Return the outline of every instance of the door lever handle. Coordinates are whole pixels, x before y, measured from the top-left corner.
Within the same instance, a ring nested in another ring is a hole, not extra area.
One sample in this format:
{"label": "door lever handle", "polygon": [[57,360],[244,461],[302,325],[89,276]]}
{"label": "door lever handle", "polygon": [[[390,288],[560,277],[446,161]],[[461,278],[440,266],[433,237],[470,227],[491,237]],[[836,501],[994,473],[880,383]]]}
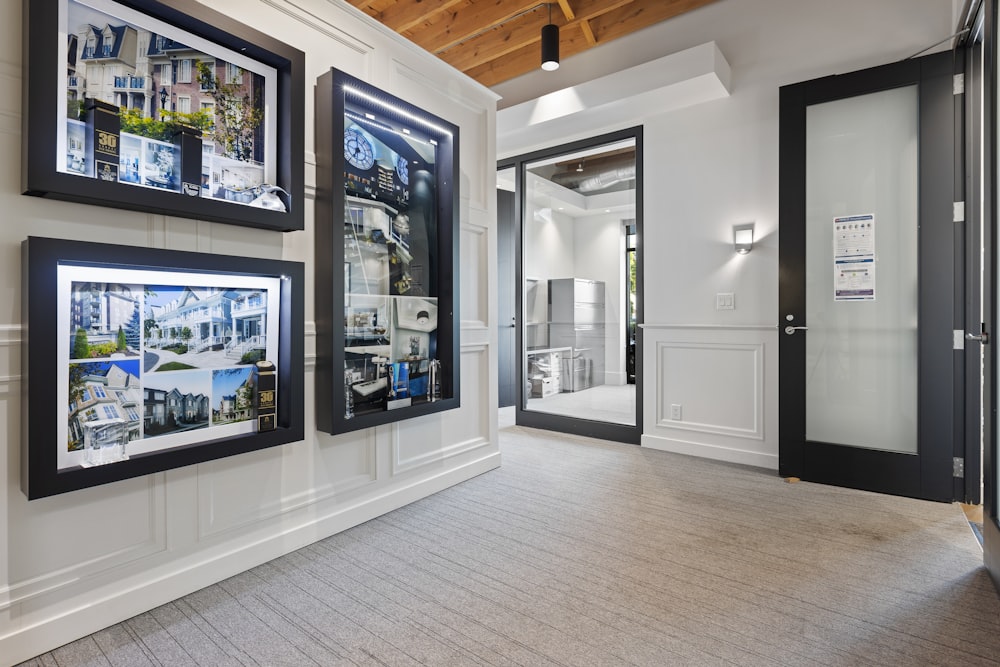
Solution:
{"label": "door lever handle", "polygon": [[783,328],[786,335],[794,335],[795,331],[800,330],[804,331],[808,330],[808,326],[787,326]]}
{"label": "door lever handle", "polygon": [[966,340],[977,341],[985,345],[989,343],[989,337],[987,332],[984,331],[980,334],[966,333]]}

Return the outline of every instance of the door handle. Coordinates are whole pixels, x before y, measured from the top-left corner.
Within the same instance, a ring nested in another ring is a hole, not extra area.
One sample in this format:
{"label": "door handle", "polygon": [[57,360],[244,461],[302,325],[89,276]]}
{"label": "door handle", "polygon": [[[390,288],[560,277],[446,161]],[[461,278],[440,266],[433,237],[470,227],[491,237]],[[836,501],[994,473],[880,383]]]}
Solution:
{"label": "door handle", "polygon": [[988,344],[989,340],[989,336],[987,332],[984,331],[980,334],[966,333],[966,340],[974,341],[978,341],[982,344]]}
{"label": "door handle", "polygon": [[800,330],[804,331],[808,330],[808,326],[786,326],[784,329],[785,334],[790,335],[794,335],[795,331]]}

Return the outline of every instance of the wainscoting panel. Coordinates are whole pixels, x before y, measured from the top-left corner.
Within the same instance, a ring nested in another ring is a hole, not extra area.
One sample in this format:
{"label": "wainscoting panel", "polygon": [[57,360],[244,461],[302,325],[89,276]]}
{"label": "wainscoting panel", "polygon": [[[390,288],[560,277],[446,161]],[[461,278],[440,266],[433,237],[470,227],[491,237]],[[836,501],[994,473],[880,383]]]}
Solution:
{"label": "wainscoting panel", "polygon": [[[198,465],[199,525],[201,538],[262,521],[373,483],[376,478],[376,445],[374,428],[357,435],[331,438],[337,445],[317,447],[304,443],[296,443],[206,463]],[[242,480],[239,486],[232,484],[233,479]]]}
{"label": "wainscoting panel", "polygon": [[657,409],[656,418],[658,426],[759,439],[763,439],[763,344],[679,342],[659,342],[657,346],[658,374]]}
{"label": "wainscoting panel", "polygon": [[489,302],[488,285],[484,275],[489,262],[489,236],[487,227],[471,224],[462,224],[461,233],[459,269],[460,281],[460,313],[462,328],[487,327]]}
{"label": "wainscoting panel", "polygon": [[442,418],[447,412],[393,424],[392,460],[392,474],[397,475],[434,463],[439,463],[456,455],[493,444],[490,439],[490,421],[493,410],[491,400],[492,393],[489,383],[489,348],[485,346],[462,346],[461,409],[465,418],[457,422],[445,424]]}
{"label": "wainscoting panel", "polygon": [[774,326],[643,325],[644,424],[641,442],[643,446],[727,461],[776,469],[778,444],[777,422],[777,331]]}
{"label": "wainscoting panel", "polygon": [[[74,504],[60,503],[57,497],[28,502],[25,496],[7,498],[17,509],[17,518],[7,524],[9,541],[14,547],[7,552],[9,585],[0,588],[0,612],[11,605],[30,601],[34,597],[123,566],[164,551],[166,547],[166,517],[165,486],[162,473],[73,492]],[[83,522],[76,518],[81,511],[100,520]],[[17,547],[26,544],[36,545],[32,550]]]}

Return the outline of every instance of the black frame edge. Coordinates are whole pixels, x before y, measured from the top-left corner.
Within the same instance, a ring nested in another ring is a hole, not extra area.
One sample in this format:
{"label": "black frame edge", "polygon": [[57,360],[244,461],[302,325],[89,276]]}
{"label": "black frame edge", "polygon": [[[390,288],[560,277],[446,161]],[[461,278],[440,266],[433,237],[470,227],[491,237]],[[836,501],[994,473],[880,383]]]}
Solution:
{"label": "black frame edge", "polygon": [[636,247],[637,271],[636,392],[635,425],[630,425],[581,419],[528,410],[524,406],[524,388],[526,369],[524,350],[523,326],[517,326],[515,340],[517,358],[515,416],[516,424],[554,431],[632,444],[640,444],[643,431],[643,359],[644,285],[642,277],[644,272],[643,209],[644,196],[643,126],[639,125],[510,157],[498,162],[497,169],[513,167],[515,171],[515,240],[516,319],[519,324],[524,322],[523,283],[523,245],[524,227],[522,213],[525,207],[524,168],[527,163],[565,153],[572,152],[634,137],[636,150],[636,226],[638,242]]}
{"label": "black frame edge", "polygon": [[100,206],[197,219],[282,232],[304,230],[304,136],[305,56],[303,52],[193,0],[174,0],[171,5],[155,0],[115,0],[118,4],[172,24],[176,27],[237,51],[242,50],[250,56],[277,69],[277,108],[276,168],[280,186],[291,194],[291,204],[286,212],[274,211],[123,184],[106,182],[56,171],[54,164],[58,101],[53,76],[61,70],[57,62],[58,0],[22,0],[22,34],[24,39],[22,58],[22,194]]}
{"label": "black frame edge", "polygon": [[[42,237],[29,237],[22,242],[22,272],[25,277],[22,287],[22,371],[23,381],[21,441],[22,492],[32,500],[304,440],[304,265],[300,262],[285,261],[66,240]],[[33,375],[43,378],[55,377],[56,365],[53,353],[59,343],[53,308],[57,294],[56,271],[62,262],[98,264],[158,270],[180,270],[209,273],[224,273],[281,277],[281,320],[279,324],[278,383],[278,429],[213,439],[104,466],[72,469],[60,472],[56,468],[56,424],[47,408],[54,401],[48,383],[29,381]],[[27,324],[34,322],[33,344],[29,350]]]}
{"label": "black frame edge", "polygon": [[[317,333],[316,400],[317,429],[335,435],[455,409],[461,406],[460,280],[454,273],[460,269],[460,235],[459,149],[460,131],[458,126],[336,68],[332,68],[317,78],[315,108],[317,176],[315,239],[315,317]],[[345,393],[343,380],[344,348],[343,318],[345,299],[342,273],[335,270],[344,262],[343,217],[345,198],[343,179],[345,161],[339,138],[343,136],[345,103],[341,89],[346,84],[387,101],[412,114],[429,119],[451,132],[451,137],[439,136],[438,205],[438,253],[442,260],[438,272],[438,318],[450,317],[450,324],[438,328],[438,358],[450,360],[452,371],[442,376],[442,393],[450,397],[394,410],[358,415],[346,420],[344,415]]]}

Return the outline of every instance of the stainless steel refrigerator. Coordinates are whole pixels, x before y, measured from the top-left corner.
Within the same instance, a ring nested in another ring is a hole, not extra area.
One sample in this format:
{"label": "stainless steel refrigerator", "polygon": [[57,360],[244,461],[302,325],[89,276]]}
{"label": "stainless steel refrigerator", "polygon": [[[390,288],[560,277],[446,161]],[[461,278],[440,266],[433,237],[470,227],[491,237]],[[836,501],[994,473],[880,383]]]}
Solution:
{"label": "stainless steel refrigerator", "polygon": [[553,348],[570,347],[571,354],[563,356],[562,391],[577,391],[604,383],[605,371],[605,282],[578,278],[549,279],[548,294],[549,346]]}

